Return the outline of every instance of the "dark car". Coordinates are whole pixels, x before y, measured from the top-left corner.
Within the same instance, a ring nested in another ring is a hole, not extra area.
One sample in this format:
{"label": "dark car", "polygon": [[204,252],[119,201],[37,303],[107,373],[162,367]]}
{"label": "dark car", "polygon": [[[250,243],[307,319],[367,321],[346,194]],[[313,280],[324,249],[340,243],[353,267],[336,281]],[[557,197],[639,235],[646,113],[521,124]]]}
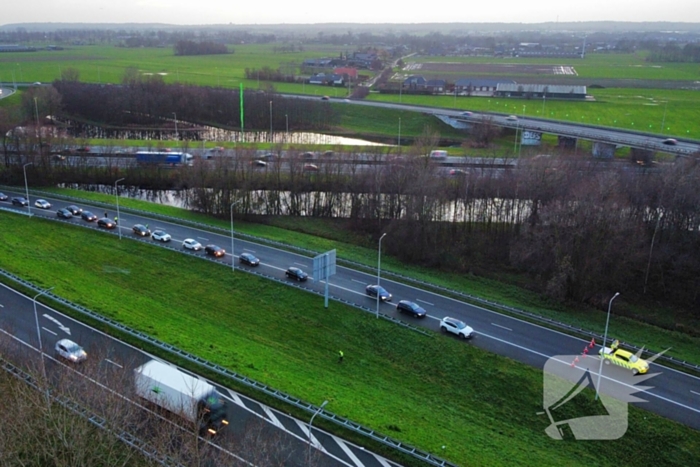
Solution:
{"label": "dark car", "polygon": [[205,247],[205,253],[212,256],[217,257],[223,257],[225,254],[225,250],[222,248],[216,245],[210,244]]}
{"label": "dark car", "polygon": [[92,213],[89,211],[83,211],[81,214],[81,218],[86,221],[91,222],[97,220],[97,216]]}
{"label": "dark car", "polygon": [[676,139],[672,138],[668,138],[664,140],[663,139],[662,144],[667,145],[677,145],[678,141]]}
{"label": "dark car", "polygon": [[65,219],[69,219],[73,217],[72,213],[67,209],[65,208],[61,209],[59,209],[56,214],[57,214],[57,217]]}
{"label": "dark car", "polygon": [[116,227],[116,223],[112,220],[108,218],[105,217],[98,220],[97,223],[98,227],[101,227],[107,229],[113,229]]}
{"label": "dark car", "polygon": [[77,206],[73,205],[71,205],[64,208],[66,209],[74,216],[78,216],[82,214],[83,210]]}
{"label": "dark car", "polygon": [[330,97],[328,96],[323,96],[322,95],[321,100],[328,101],[330,100]]}
{"label": "dark car", "polygon": [[145,226],[141,224],[137,224],[132,227],[132,231],[135,232],[133,233],[142,237],[150,237],[151,235],[151,231]]}
{"label": "dark car", "polygon": [[9,198],[8,195],[3,194],[5,193],[0,192],[0,201],[8,201]]}
{"label": "dark car", "polygon": [[279,157],[276,155],[278,154],[270,153],[266,153],[262,158],[263,161],[271,162],[276,161]]}
{"label": "dark car", "polygon": [[426,316],[426,310],[418,305],[417,303],[411,301],[405,300],[400,300],[397,305],[397,311],[401,313],[409,313],[418,318],[422,318]]}
{"label": "dark car", "polygon": [[242,253],[239,257],[239,262],[250,266],[257,266],[260,264],[260,260],[252,254],[250,253]]}
{"label": "dark car", "polygon": [[368,296],[376,298],[378,295],[380,300],[381,301],[391,301],[392,295],[382,287],[378,285],[368,285],[366,288],[366,293]]}
{"label": "dark car", "polygon": [[297,267],[289,267],[285,272],[286,277],[296,280],[300,282],[305,282],[308,278],[308,274],[299,268]]}
{"label": "dark car", "polygon": [[13,197],[12,200],[12,204],[15,205],[24,206],[28,206],[29,203],[27,199],[23,197]]}

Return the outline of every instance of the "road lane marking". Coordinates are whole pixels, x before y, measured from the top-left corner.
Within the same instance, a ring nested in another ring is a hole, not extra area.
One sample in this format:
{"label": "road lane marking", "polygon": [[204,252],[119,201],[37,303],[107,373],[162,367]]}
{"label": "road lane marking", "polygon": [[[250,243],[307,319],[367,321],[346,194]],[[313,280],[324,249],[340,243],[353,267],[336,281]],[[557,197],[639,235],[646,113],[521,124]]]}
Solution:
{"label": "road lane marking", "polygon": [[365,284],[365,282],[354,279],[350,279],[354,282],[360,283],[361,284]]}
{"label": "road lane marking", "polygon": [[123,368],[123,366],[111,360],[107,359],[105,359],[105,361],[120,368]]}
{"label": "road lane marking", "polygon": [[297,424],[298,426],[306,436],[308,442],[315,448],[319,450],[324,453],[327,453],[327,450],[325,448],[312,433],[313,429],[310,432],[308,423],[302,421],[297,419],[293,419]]}
{"label": "road lane marking", "polygon": [[279,428],[285,429],[285,428],[278,418],[275,415],[270,408],[264,405],[260,404],[261,407],[270,420],[267,420],[275,426]]}
{"label": "road lane marking", "polygon": [[44,327],[42,327],[43,330],[54,335],[54,336],[58,336],[56,335],[58,334]]}
{"label": "road lane marking", "polygon": [[206,242],[210,240],[209,239],[204,237],[195,237]]}
{"label": "road lane marking", "polygon": [[512,329],[509,328],[495,323],[491,323],[492,325],[512,332]]}
{"label": "road lane marking", "polygon": [[333,437],[333,438],[337,443],[340,447],[356,466],[361,467],[365,466],[364,465],[354,454],[346,444],[344,441],[339,439],[335,437]]}
{"label": "road lane marking", "polygon": [[415,299],[419,302],[424,303],[431,306],[435,306],[434,304],[420,299]]}
{"label": "road lane marking", "polygon": [[297,262],[294,262],[293,264],[304,267],[306,266],[305,264]]}
{"label": "road lane marking", "polygon": [[65,332],[69,335],[71,335],[70,328],[65,326],[59,321],[55,318],[48,314],[43,314],[42,316],[51,321],[55,323],[59,328],[60,329]]}
{"label": "road lane marking", "polygon": [[691,393],[695,394],[700,396],[700,393],[696,392],[697,391],[690,390]]}

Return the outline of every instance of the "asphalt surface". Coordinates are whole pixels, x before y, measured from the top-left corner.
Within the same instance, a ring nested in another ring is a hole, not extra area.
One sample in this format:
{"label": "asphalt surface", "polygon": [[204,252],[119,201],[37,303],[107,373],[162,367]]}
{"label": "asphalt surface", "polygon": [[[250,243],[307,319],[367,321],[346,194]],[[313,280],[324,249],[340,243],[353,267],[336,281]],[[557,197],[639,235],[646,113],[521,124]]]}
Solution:
{"label": "asphalt surface", "polygon": [[[475,337],[464,345],[473,345],[511,358],[537,368],[542,369],[549,358],[558,355],[580,355],[588,341],[434,293],[386,279],[381,279],[381,285],[394,295],[393,303],[404,299],[416,301],[427,310],[428,316],[421,320],[397,313],[394,304],[380,303],[379,312],[414,325],[439,332],[439,320],[447,315],[463,320],[475,330]],[[213,243],[227,250],[225,257],[216,261],[229,266],[234,259],[236,269],[252,269],[237,262],[237,258],[243,252],[252,253],[262,260],[256,271],[322,293],[325,284],[311,281],[299,284],[284,277],[284,272],[288,266],[297,266],[310,273],[313,259],[293,253],[239,239],[235,239],[235,253],[232,258],[230,236],[121,212],[119,223],[122,235],[128,241],[133,240],[159,244],[150,239],[132,235],[131,228],[135,223],[149,224],[150,230],[163,229],[172,235],[173,239],[167,246],[182,251],[182,239],[194,238],[204,245]],[[649,373],[660,373],[643,384],[649,388],[640,390],[635,396],[646,401],[640,407],[700,430],[700,378],[653,363]],[[337,274],[329,280],[330,296],[374,310],[377,301],[366,296],[364,290],[366,285],[376,283],[376,274],[369,274],[338,266]],[[605,366],[601,377],[608,387],[629,385],[627,370],[613,366]],[[31,207],[32,214],[96,229],[95,225],[76,218],[65,221],[56,219],[55,209],[72,203],[46,198],[54,205],[49,211]],[[600,343],[590,350],[591,358],[596,359]],[[0,202],[0,208],[18,210],[19,207]],[[104,208],[89,208],[100,216]],[[20,191],[6,192],[9,196],[24,194]],[[115,235],[117,232],[100,229],[101,233]],[[204,256],[202,251],[191,254]],[[444,338],[456,338],[450,334]],[[32,204],[37,197],[31,196]],[[112,217],[117,213],[110,211]]]}

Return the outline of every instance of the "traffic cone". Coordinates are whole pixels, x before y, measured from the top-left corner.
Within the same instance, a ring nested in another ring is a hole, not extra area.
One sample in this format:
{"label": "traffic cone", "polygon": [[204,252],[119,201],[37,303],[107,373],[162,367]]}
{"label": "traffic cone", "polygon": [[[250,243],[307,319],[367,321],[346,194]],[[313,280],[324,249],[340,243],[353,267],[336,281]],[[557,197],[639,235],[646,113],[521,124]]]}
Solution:
{"label": "traffic cone", "polygon": [[595,345],[595,340],[593,337],[589,345],[590,348],[593,348]]}

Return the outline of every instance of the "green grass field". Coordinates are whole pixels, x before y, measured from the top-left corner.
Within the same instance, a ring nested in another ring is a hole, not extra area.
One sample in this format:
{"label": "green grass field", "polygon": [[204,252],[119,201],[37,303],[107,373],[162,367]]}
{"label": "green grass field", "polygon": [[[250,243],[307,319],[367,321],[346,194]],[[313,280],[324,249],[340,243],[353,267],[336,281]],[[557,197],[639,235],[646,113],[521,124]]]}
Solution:
{"label": "green grass field", "polygon": [[[622,440],[609,442],[559,442],[549,439],[543,432],[549,421],[541,415],[541,372],[450,338],[422,336],[341,304],[332,303],[324,310],[321,298],[239,272],[231,273],[223,266],[107,235],[36,218],[0,213],[0,242],[14,247],[0,250],[3,268],[45,287],[54,286],[55,293],[207,359],[309,401],[330,400],[327,409],[463,465],[525,465],[550,466],[627,465],[634,459],[634,465],[692,465],[700,453],[700,433],[636,408],[631,410],[629,431]],[[591,409],[590,393],[585,400],[569,408],[568,416]],[[345,361],[339,365],[336,358],[339,348],[345,352]]]}

